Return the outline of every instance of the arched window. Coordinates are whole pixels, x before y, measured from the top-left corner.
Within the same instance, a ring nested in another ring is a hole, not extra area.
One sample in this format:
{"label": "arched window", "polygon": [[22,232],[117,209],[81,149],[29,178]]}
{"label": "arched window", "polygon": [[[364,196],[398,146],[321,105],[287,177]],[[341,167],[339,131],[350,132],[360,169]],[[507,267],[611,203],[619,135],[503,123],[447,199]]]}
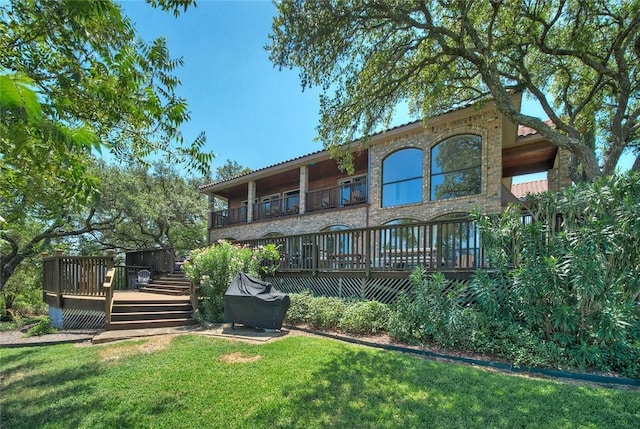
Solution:
{"label": "arched window", "polygon": [[388,207],[422,202],[423,164],[422,150],[415,148],[408,148],[394,152],[383,160],[382,167],[382,207]]}
{"label": "arched window", "polygon": [[482,140],[480,136],[466,134],[451,137],[439,143],[431,149],[431,177],[430,200],[438,200],[477,194],[481,193],[481,160]]}
{"label": "arched window", "polygon": [[[350,253],[351,243],[351,238],[350,234],[337,234],[324,235],[320,246],[322,251],[329,255]],[[324,228],[320,231],[325,232],[335,232],[348,230],[348,227],[344,225],[333,225]]]}

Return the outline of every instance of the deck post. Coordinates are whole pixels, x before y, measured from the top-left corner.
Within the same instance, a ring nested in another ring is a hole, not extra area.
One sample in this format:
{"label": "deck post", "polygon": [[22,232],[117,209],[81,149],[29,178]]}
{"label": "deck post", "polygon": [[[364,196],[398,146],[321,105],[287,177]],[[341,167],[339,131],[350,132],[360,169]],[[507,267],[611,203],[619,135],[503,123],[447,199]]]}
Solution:
{"label": "deck post", "polygon": [[54,291],[56,295],[56,307],[62,309],[63,307],[62,281],[62,266],[63,260],[62,255],[62,251],[58,250],[57,249],[56,254],[55,265],[53,278],[54,280]]}

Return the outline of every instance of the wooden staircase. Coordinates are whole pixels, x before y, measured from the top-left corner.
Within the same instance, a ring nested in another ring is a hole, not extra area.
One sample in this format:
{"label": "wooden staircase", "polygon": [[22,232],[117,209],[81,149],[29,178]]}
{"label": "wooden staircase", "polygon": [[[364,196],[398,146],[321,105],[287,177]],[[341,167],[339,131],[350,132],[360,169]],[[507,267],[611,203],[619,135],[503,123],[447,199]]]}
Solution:
{"label": "wooden staircase", "polygon": [[140,291],[157,294],[177,296],[184,295],[189,295],[190,291],[190,281],[187,280],[183,272],[176,272],[173,273],[162,275],[151,279],[150,283],[146,286],[139,288]]}
{"label": "wooden staircase", "polygon": [[142,329],[174,327],[194,325],[198,323],[192,316],[193,310],[189,293],[190,289],[190,282],[185,278],[183,273],[174,273],[155,278],[149,285],[136,291],[114,295],[111,314],[111,322],[107,330],[119,330]]}

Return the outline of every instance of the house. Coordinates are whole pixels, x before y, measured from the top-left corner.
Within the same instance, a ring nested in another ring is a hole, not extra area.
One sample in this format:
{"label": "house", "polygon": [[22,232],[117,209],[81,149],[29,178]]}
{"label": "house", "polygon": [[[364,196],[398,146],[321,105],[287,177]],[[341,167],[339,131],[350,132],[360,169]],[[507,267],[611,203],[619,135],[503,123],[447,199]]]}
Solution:
{"label": "house", "polygon": [[[513,124],[497,110],[493,102],[457,109],[427,121],[416,121],[372,135],[363,150],[357,141],[348,145],[353,151],[354,173],[342,173],[326,149],[276,164],[227,180],[202,185],[200,191],[209,196],[211,204],[208,233],[209,242],[228,239],[254,244],[277,243],[284,255],[279,272],[311,272],[316,277],[326,272],[355,271],[369,279],[372,272],[407,271],[420,264],[437,269],[475,269],[483,263],[476,231],[466,217],[476,207],[487,213],[498,213],[510,202],[520,201],[512,192],[514,177],[530,173],[547,172],[547,189],[558,190],[571,184],[567,171],[568,154],[545,140],[533,130]],[[514,101],[518,106],[521,98],[514,95]],[[217,211],[221,200],[226,208]]]}
{"label": "house", "polygon": [[[382,225],[402,219],[412,219],[425,222],[460,213],[468,213],[476,206],[488,213],[499,212],[508,198],[503,189],[520,194],[523,185],[512,185],[512,177],[528,173],[547,172],[547,186],[549,190],[557,190],[570,184],[567,171],[568,156],[529,128],[516,126],[497,111],[492,102],[478,108],[474,106],[452,111],[427,122],[418,121],[397,127],[372,136],[368,148],[354,154],[354,173],[350,175],[340,171],[326,149],[257,170],[229,180],[206,184],[199,189],[211,199],[223,200],[228,208],[209,213],[209,242],[221,239],[245,240],[274,235],[289,235],[319,231],[334,227],[361,228]],[[356,151],[359,143],[353,142],[352,146]]]}

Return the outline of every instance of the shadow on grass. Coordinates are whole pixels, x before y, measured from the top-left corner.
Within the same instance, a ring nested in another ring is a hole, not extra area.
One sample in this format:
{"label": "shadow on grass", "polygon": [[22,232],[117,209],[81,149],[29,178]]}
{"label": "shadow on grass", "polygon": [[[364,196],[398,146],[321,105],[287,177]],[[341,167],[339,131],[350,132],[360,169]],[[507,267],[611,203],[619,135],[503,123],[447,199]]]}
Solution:
{"label": "shadow on grass", "polygon": [[343,346],[313,373],[313,382],[303,385],[292,383],[282,394],[287,404],[279,410],[260,410],[255,418],[258,422],[270,423],[269,427],[288,427],[311,428],[334,427],[383,428],[436,427],[504,427],[513,428],[536,427],[640,427],[640,418],[637,412],[640,402],[640,394],[630,401],[630,392],[571,386],[520,377],[510,377],[457,365],[436,363],[392,352],[372,352]]}
{"label": "shadow on grass", "polygon": [[[81,425],[82,419],[86,414],[102,407],[102,402],[91,397],[92,385],[91,381],[101,370],[95,365],[83,365],[52,370],[42,373],[32,370],[38,366],[36,364],[29,370],[20,365],[7,373],[3,382],[2,413],[1,426],[15,428],[35,428],[50,425],[57,427],[77,427]],[[80,398],[89,398],[90,400],[77,400]]]}

